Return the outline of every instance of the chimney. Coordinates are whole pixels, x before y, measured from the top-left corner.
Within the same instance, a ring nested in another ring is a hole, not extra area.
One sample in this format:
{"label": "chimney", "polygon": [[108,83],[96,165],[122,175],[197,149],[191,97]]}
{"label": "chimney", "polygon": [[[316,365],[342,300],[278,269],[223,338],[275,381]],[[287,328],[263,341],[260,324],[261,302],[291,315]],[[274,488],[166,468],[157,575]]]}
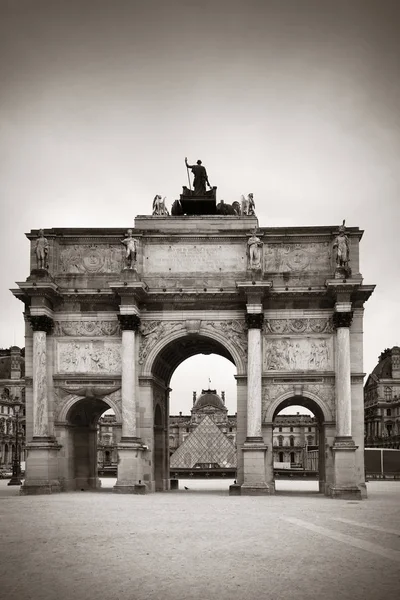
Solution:
{"label": "chimney", "polygon": [[21,352],[20,348],[16,346],[12,346],[10,350],[11,358],[11,379],[21,379]]}
{"label": "chimney", "polygon": [[179,414],[179,416],[182,416],[182,411],[180,411]]}
{"label": "chimney", "polygon": [[221,391],[221,398],[224,405],[225,405],[225,391]]}
{"label": "chimney", "polygon": [[195,404],[196,400],[197,392],[195,391],[193,391],[193,405]]}

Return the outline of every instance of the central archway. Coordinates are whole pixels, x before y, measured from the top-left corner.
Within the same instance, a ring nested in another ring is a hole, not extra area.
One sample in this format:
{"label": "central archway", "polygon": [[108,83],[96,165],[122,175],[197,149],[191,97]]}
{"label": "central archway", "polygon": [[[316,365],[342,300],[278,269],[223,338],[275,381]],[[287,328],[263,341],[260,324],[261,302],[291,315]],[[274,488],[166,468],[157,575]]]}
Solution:
{"label": "central archway", "polygon": [[[289,462],[292,463],[292,457],[298,455],[299,448],[297,447],[295,442],[296,436],[286,436],[290,441],[286,440],[286,447],[284,444],[280,447],[279,435],[274,437],[279,439],[277,445],[274,441],[273,428],[279,426],[277,422],[277,416],[283,409],[294,406],[299,406],[308,409],[315,417],[315,441],[317,441],[318,450],[311,456],[307,458],[304,454],[305,447],[302,443],[302,461],[314,459],[314,465],[318,475],[318,479],[319,483],[318,488],[319,492],[325,494],[332,482],[333,478],[333,455],[328,450],[332,445],[335,434],[335,425],[334,416],[329,406],[317,396],[309,392],[305,392],[301,395],[293,395],[293,393],[288,392],[275,400],[269,407],[267,413],[267,420],[272,424],[271,431],[271,438],[270,442],[271,446],[279,456],[290,457]],[[273,461],[273,453],[270,453],[270,460],[272,464],[269,471],[274,474]],[[307,435],[303,432],[302,436],[306,441]],[[291,468],[290,473],[293,475]]]}
{"label": "central archway", "polygon": [[[139,378],[139,384],[141,388],[141,406],[152,406],[151,416],[148,411],[142,418],[141,429],[151,450],[151,467],[148,474],[144,474],[144,481],[151,491],[162,491],[170,489],[169,458],[169,406],[170,384],[172,376],[181,363],[187,359],[200,354],[207,355],[216,354],[230,361],[236,368],[238,372],[245,369],[245,359],[231,341],[220,335],[213,336],[204,334],[181,333],[172,339],[160,340],[150,353],[143,369],[143,374]],[[246,390],[241,385],[237,390],[237,413],[243,417],[238,419],[236,440],[238,449],[244,441],[246,432],[245,414],[246,404]],[[241,458],[238,452],[238,471],[241,464]]]}

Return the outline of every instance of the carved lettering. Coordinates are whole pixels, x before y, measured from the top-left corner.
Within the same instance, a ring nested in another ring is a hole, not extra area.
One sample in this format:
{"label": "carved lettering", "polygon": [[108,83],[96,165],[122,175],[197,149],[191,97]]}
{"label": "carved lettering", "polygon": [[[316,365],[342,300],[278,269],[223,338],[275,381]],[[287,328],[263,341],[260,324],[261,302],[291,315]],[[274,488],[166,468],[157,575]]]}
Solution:
{"label": "carved lettering", "polygon": [[146,273],[161,273],[218,272],[238,272],[245,271],[247,267],[247,260],[246,251],[243,245],[235,244],[229,244],[219,245],[215,244],[209,245],[198,243],[200,244],[178,244],[170,246],[150,245],[146,246],[144,253],[144,268]]}

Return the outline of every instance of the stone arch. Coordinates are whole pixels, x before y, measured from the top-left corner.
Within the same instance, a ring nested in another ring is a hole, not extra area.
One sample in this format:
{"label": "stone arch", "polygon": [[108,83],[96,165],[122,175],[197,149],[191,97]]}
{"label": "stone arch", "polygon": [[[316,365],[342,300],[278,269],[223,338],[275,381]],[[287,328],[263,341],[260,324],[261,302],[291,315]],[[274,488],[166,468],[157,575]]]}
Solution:
{"label": "stone arch", "polygon": [[[275,399],[267,408],[265,412],[265,422],[272,423],[279,407],[288,400],[295,399],[300,406],[305,399],[311,401],[310,405],[315,405],[319,414],[318,416],[322,417],[323,422],[334,422],[334,416],[328,404],[318,396],[311,392],[304,390],[300,396],[294,396],[293,391],[286,392]],[[288,405],[297,403],[291,401]],[[310,410],[314,410],[311,407]]]}
{"label": "stone arch", "polygon": [[[200,329],[200,333],[195,335],[189,333],[182,328],[181,330],[172,332],[159,339],[147,356],[142,367],[141,375],[145,377],[153,374],[157,359],[167,347],[173,345],[174,342],[191,339],[195,341],[209,341],[210,353],[220,354],[235,364],[238,376],[246,373],[247,369],[247,356],[239,351],[235,345],[221,333],[215,331],[203,330]],[[183,357],[181,360],[177,360],[173,367],[172,372],[186,359],[198,353],[199,352],[193,352]]]}
{"label": "stone arch", "polygon": [[[98,399],[108,404],[110,408],[114,411],[117,423],[122,423],[121,402],[121,392],[119,389],[118,391],[100,398]],[[65,398],[61,408],[59,412],[58,421],[66,422],[68,418],[68,415],[75,405],[79,402],[85,399],[85,396],[73,394],[71,394]],[[115,396],[118,392],[118,398],[111,396]]]}

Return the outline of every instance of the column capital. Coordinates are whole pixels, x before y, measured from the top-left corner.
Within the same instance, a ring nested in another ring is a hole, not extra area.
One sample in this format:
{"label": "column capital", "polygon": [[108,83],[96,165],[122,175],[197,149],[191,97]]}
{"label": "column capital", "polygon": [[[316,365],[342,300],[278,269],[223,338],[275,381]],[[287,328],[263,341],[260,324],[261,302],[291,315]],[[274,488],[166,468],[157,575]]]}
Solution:
{"label": "column capital", "polygon": [[124,331],[131,330],[137,332],[139,328],[140,324],[140,317],[135,314],[118,314],[118,318],[121,330]]}
{"label": "column capital", "polygon": [[262,329],[264,320],[264,314],[262,313],[250,313],[246,314],[246,322],[248,329]]}
{"label": "column capital", "polygon": [[52,329],[53,329],[54,323],[53,319],[46,315],[36,315],[28,317],[31,327],[33,331],[41,331],[47,334],[51,333]]}
{"label": "column capital", "polygon": [[353,316],[353,311],[348,311],[344,312],[334,312],[333,317],[333,325],[335,329],[342,328],[347,327],[345,328],[349,328],[352,322]]}

